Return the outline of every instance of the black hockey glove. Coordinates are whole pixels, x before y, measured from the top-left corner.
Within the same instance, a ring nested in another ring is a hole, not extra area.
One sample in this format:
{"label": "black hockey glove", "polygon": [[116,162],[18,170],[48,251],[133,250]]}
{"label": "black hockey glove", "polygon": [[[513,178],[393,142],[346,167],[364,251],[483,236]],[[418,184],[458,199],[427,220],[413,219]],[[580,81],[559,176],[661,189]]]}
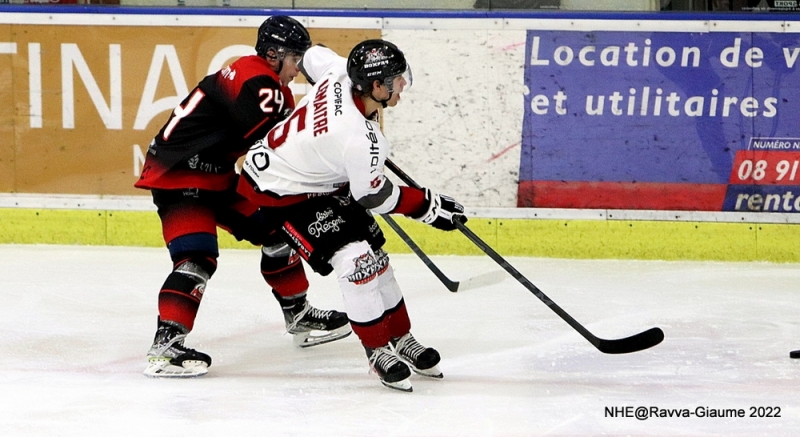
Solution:
{"label": "black hockey glove", "polygon": [[426,212],[421,216],[414,219],[430,225],[435,228],[447,231],[451,231],[457,229],[454,220],[458,220],[465,224],[467,219],[464,215],[464,207],[451,197],[434,193],[429,188],[424,188],[426,201],[429,203]]}

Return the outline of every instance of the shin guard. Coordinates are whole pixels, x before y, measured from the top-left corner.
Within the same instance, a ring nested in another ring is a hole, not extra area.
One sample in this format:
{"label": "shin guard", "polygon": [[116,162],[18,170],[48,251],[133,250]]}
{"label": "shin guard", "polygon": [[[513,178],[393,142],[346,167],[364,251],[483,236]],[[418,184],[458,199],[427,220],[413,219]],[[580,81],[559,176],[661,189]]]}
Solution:
{"label": "shin guard", "polygon": [[267,284],[271,287],[278,298],[289,299],[297,298],[304,295],[308,288],[309,284],[300,258],[295,251],[286,244],[282,243],[274,246],[268,246],[262,247],[261,268],[261,273]]}
{"label": "shin guard", "polygon": [[[216,267],[216,260],[209,258],[201,260],[186,260],[175,264],[174,270],[167,278],[159,293],[158,303],[159,313],[161,320],[177,322],[184,326],[190,331],[192,328],[208,281]],[[200,264],[207,264],[205,268]]]}

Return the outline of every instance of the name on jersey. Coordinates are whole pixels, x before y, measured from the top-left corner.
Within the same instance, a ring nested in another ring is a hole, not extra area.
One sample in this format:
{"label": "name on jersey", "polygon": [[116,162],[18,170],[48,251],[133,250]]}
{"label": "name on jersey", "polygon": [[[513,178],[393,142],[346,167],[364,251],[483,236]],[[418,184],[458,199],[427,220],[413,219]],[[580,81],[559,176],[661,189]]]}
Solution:
{"label": "name on jersey", "polygon": [[328,80],[325,80],[319,87],[315,95],[313,103],[314,107],[313,124],[313,134],[315,137],[328,131],[327,95],[326,94],[328,86]]}

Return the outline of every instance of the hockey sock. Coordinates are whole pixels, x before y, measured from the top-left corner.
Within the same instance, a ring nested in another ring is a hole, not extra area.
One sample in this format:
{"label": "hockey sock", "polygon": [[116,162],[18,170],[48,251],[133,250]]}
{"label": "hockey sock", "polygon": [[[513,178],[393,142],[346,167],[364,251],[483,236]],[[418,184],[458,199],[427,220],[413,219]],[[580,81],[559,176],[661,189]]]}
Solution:
{"label": "hockey sock", "polygon": [[[301,296],[305,302],[305,293],[309,286],[308,280],[299,256],[291,249],[286,244],[262,248],[261,267],[261,273],[267,283],[272,289],[277,298],[285,298],[289,299]],[[281,302],[282,306],[285,304]]]}
{"label": "hockey sock", "polygon": [[362,323],[356,322],[351,319],[350,322],[353,332],[358,336],[363,346],[369,349],[374,349],[385,346],[389,343],[390,337],[388,327],[388,322],[384,317],[372,323]]}
{"label": "hockey sock", "polygon": [[410,332],[410,320],[406,310],[405,302],[401,300],[397,307],[389,314],[387,315],[388,321],[388,328],[391,338],[396,339],[401,337]]}
{"label": "hockey sock", "polygon": [[394,276],[392,267],[388,263],[388,255],[381,249],[376,252],[376,256],[387,258],[387,267],[378,277],[379,286],[381,294],[386,309],[387,328],[392,339],[401,337],[410,331],[410,321],[401,291]]}
{"label": "hockey sock", "polygon": [[[158,304],[160,319],[166,321],[173,321],[185,326],[188,330],[192,329],[207,282],[210,277],[216,269],[216,260],[212,258],[207,258],[200,260],[184,260],[176,263],[173,272],[168,276],[159,293]],[[205,264],[205,268],[201,267],[200,263]]]}

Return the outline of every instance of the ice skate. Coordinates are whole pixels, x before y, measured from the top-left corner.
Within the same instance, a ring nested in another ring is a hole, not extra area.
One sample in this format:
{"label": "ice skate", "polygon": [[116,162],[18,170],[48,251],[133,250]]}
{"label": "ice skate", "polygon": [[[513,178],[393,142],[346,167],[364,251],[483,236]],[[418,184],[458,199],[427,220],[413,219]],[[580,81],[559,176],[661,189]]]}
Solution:
{"label": "ice skate", "polygon": [[159,321],[153,344],[148,353],[148,365],[144,372],[147,377],[168,378],[179,378],[196,377],[206,374],[211,363],[211,358],[207,354],[188,348],[183,345],[188,330],[179,323]]}
{"label": "ice skate", "polygon": [[413,336],[410,332],[398,339],[393,339],[392,342],[396,355],[413,369],[416,373],[427,377],[436,378],[443,378],[443,375],[438,365],[440,361],[440,355],[435,349],[422,346]]}
{"label": "ice skate", "polygon": [[320,310],[304,302],[301,309],[296,312],[292,310],[284,310],[284,314],[287,332],[293,335],[293,340],[295,345],[302,348],[314,346],[345,338],[352,333],[346,313],[332,310]]}
{"label": "ice skate", "polygon": [[383,385],[390,388],[408,392],[413,390],[410,380],[411,372],[406,364],[399,360],[388,345],[374,349],[367,349],[371,370],[377,373]]}

